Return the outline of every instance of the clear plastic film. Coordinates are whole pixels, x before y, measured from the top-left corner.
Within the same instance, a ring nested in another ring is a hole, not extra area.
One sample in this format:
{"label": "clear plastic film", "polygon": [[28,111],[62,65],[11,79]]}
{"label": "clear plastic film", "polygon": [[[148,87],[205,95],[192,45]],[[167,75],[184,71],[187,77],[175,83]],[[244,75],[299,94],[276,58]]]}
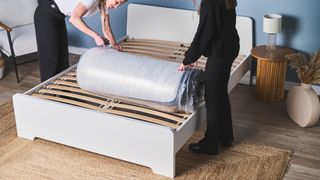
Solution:
{"label": "clear plastic film", "polygon": [[203,101],[203,96],[204,92],[203,83],[204,72],[199,69],[188,69],[183,72],[176,71],[180,63],[167,61],[145,56],[134,55],[128,53],[120,52],[105,48],[94,48],[87,51],[80,59],[77,70],[77,79],[79,87],[90,92],[111,98],[117,99],[124,102],[167,112],[183,112],[192,113]]}
{"label": "clear plastic film", "polygon": [[178,107],[178,111],[182,112],[191,113],[195,111],[201,104],[204,100],[204,74],[203,70],[199,69],[187,69],[184,73],[184,75],[180,83],[180,85],[179,92],[177,96],[178,100],[177,103]]}

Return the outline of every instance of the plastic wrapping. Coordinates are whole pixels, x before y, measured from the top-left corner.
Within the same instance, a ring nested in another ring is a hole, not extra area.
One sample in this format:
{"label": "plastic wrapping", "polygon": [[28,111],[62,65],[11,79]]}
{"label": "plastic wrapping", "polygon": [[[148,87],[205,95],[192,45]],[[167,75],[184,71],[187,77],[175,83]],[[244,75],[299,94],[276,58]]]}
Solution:
{"label": "plastic wrapping", "polygon": [[195,111],[195,109],[199,107],[204,100],[204,74],[203,70],[199,69],[187,69],[184,73],[184,75],[180,84],[179,92],[177,96],[178,100],[177,98],[178,111],[182,111],[184,112],[191,113]]}
{"label": "plastic wrapping", "polygon": [[93,93],[112,98],[118,99],[124,102],[169,112],[178,112],[178,111],[191,113],[203,100],[203,85],[202,80],[205,73],[199,69],[190,69],[183,72],[176,71],[180,63],[166,61],[150,57],[130,54],[124,52],[120,52],[106,48],[94,48],[87,51],[80,59],[77,69],[77,80],[80,88],[89,91]]}

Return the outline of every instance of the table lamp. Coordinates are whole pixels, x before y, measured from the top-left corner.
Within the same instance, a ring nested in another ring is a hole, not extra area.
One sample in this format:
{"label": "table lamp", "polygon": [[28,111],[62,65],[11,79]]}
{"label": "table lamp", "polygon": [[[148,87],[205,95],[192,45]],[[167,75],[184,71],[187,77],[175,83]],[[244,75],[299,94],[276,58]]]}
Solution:
{"label": "table lamp", "polygon": [[266,14],[268,15],[264,15],[263,22],[263,30],[266,34],[267,32],[267,42],[266,44],[267,50],[271,51],[275,50],[276,46],[276,40],[277,32],[278,34],[281,30],[282,20],[282,16],[277,14]]}

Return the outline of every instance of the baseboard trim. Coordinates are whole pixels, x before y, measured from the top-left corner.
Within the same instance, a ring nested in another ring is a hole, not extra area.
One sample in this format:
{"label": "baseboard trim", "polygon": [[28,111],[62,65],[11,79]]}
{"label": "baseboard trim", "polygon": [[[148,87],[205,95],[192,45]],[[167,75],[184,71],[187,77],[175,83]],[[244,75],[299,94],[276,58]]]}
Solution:
{"label": "baseboard trim", "polygon": [[[289,89],[294,86],[298,86],[301,84],[299,83],[288,81],[286,81],[285,84],[285,90],[289,90]],[[248,85],[250,81],[250,74],[249,72],[241,79],[240,84],[244,84]],[[320,85],[312,85],[312,87],[316,92],[320,97]],[[253,76],[253,80],[252,82],[254,86],[256,83],[256,76]]]}

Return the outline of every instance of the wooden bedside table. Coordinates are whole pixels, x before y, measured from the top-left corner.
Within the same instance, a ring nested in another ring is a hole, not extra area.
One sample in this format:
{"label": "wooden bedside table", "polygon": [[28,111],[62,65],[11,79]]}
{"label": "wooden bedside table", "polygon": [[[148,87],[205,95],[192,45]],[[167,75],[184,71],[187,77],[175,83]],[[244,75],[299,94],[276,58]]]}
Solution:
{"label": "wooden bedside table", "polygon": [[255,47],[251,50],[251,55],[257,59],[256,85],[256,94],[257,98],[263,101],[268,102],[276,102],[281,100],[284,96],[284,89],[285,79],[287,67],[287,60],[284,55],[290,54],[295,52],[291,49],[286,47],[276,46],[276,49],[272,51],[268,51],[264,45]]}

